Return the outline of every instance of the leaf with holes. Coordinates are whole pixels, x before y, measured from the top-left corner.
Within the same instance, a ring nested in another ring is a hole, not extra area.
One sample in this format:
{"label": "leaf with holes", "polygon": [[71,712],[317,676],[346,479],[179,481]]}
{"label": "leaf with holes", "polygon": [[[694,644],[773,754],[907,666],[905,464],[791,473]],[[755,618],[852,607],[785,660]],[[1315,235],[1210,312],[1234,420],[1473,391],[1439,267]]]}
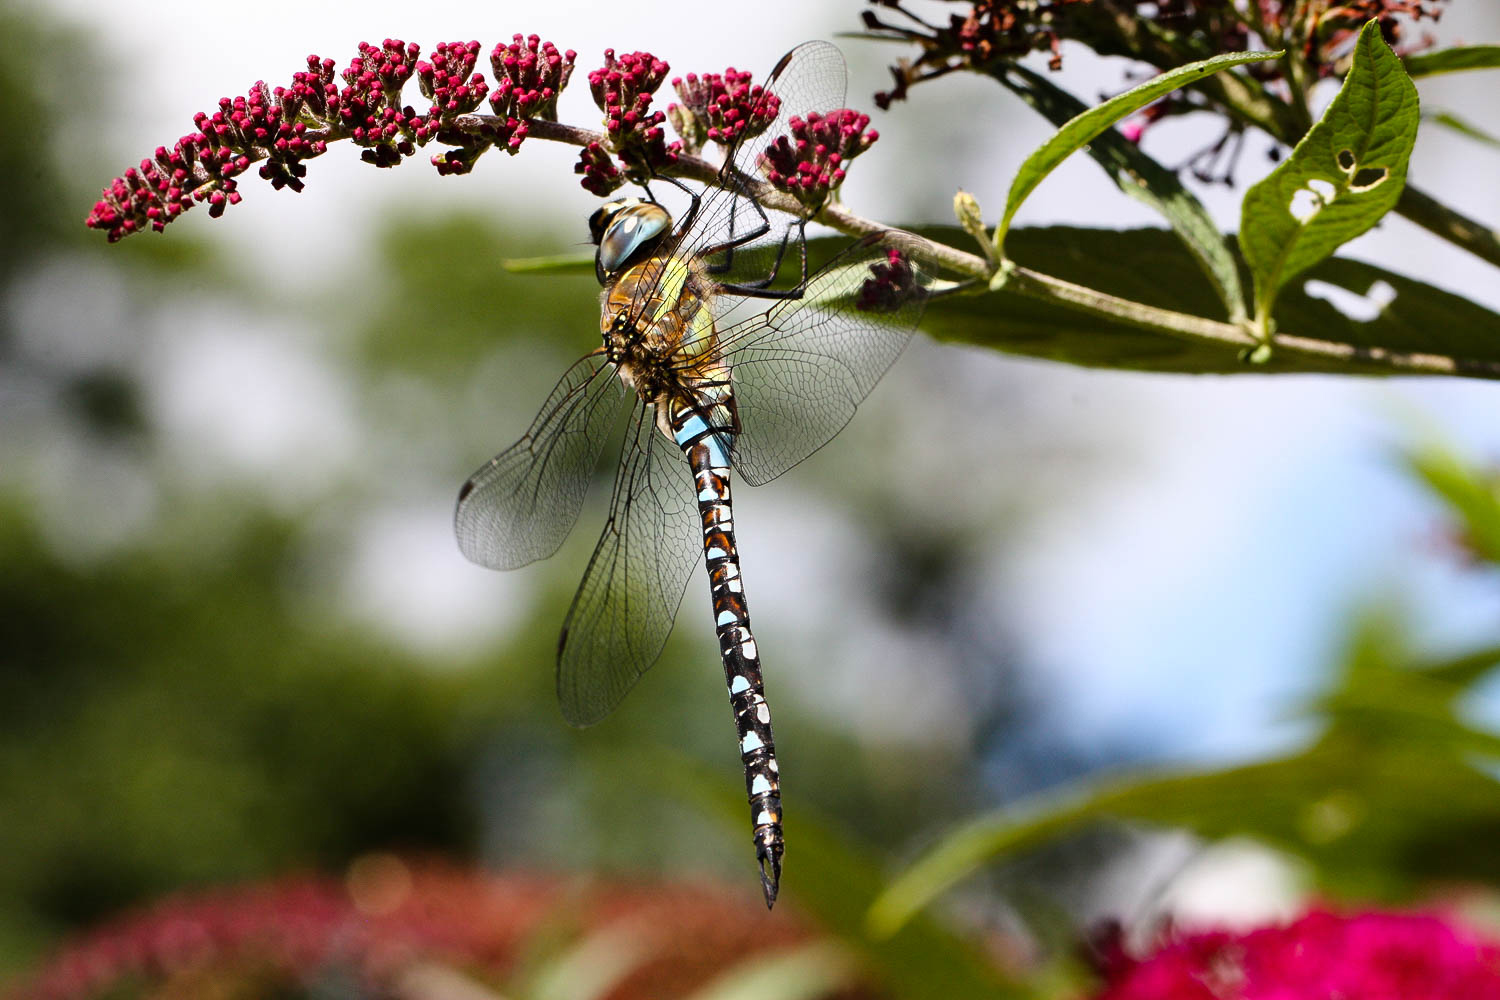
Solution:
{"label": "leaf with holes", "polygon": [[1383,40],[1374,20],[1358,36],[1352,68],[1336,98],[1283,164],[1247,192],[1242,207],[1240,246],[1254,278],[1258,325],[1266,332],[1276,295],[1287,281],[1374,225],[1398,202],[1419,122],[1418,96],[1400,61]]}

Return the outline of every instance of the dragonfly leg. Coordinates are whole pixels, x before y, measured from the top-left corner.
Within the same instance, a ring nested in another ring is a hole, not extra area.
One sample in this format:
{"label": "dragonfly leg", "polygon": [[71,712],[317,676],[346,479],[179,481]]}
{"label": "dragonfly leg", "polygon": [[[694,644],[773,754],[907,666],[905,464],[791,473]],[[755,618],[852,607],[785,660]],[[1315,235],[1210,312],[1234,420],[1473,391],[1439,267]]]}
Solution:
{"label": "dragonfly leg", "polygon": [[767,287],[775,281],[783,261],[787,244],[792,234],[790,228],[784,236],[771,270],[766,277],[743,283],[721,283],[718,289],[746,297],[769,299],[800,299],[803,295],[808,277],[808,264],[805,231],[806,219],[799,219],[797,228],[800,262],[800,276],[796,285],[788,289],[771,289]]}
{"label": "dragonfly leg", "polygon": [[667,181],[686,193],[690,199],[690,206],[677,228],[676,237],[679,239],[691,229],[697,218],[701,203],[701,196],[694,190],[675,178],[668,175],[661,175],[660,179]]}
{"label": "dragonfly leg", "polygon": [[723,173],[721,177],[721,183],[734,183],[738,189],[736,193],[747,200],[759,217],[759,221],[750,231],[738,235],[734,231],[738,213],[732,205],[728,220],[729,228],[728,238],[721,242],[701,248],[698,252],[701,257],[710,257],[722,253],[726,253],[726,260],[710,266],[710,273],[720,273],[732,266],[733,250],[761,238],[771,231],[770,218],[756,198],[748,192],[742,181],[732,173]]}
{"label": "dragonfly leg", "polygon": [[[708,265],[706,269],[711,274],[723,274],[732,268],[735,249],[761,238],[771,231],[770,220],[755,198],[745,195],[760,217],[759,223],[748,232],[736,235],[734,231],[735,213],[731,212],[729,221],[730,231],[728,239],[699,251],[699,255],[706,258],[723,254],[723,259]],[[789,229],[783,236],[770,272],[766,277],[740,284],[723,284],[723,288],[736,293],[753,297],[772,298],[792,298],[801,296],[781,293],[766,295],[759,292],[774,281],[781,265],[791,233]],[[679,238],[690,231],[696,220],[701,206],[701,195],[675,178],[663,174],[660,179],[667,181],[687,193],[691,200],[688,211],[676,229]],[[798,221],[799,241],[801,245],[802,281],[806,280],[807,268],[805,237],[805,218]],[[656,201],[647,186],[647,196]]]}

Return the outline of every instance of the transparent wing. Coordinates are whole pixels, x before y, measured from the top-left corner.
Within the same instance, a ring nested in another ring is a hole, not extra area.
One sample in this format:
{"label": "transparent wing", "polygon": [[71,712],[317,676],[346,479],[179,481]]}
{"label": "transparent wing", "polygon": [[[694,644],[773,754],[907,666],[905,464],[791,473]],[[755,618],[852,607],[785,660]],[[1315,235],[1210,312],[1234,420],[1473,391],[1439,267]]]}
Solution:
{"label": "transparent wing", "polygon": [[659,656],[702,548],[701,524],[690,470],[680,450],[655,429],[652,408],[641,406],[626,439],[607,522],[565,621],[559,650],[557,689],[563,715],[572,725],[593,725],[611,712]]}
{"label": "transparent wing", "polygon": [[785,55],[761,85],[781,100],[779,110],[772,125],[759,135],[744,139],[728,152],[720,175],[722,186],[704,190],[697,213],[670,251],[675,257],[694,257],[725,243],[765,229],[758,237],[730,253],[713,254],[709,261],[718,281],[745,282],[765,277],[780,247],[786,242],[785,264],[798,267],[801,236],[797,217],[761,208],[746,190],[745,181],[762,179],[758,163],[762,152],[777,139],[790,133],[789,122],[792,117],[806,118],[809,112],[825,113],[844,106],[848,73],[839,48],[823,40],[801,44]]}
{"label": "transparent wing", "polygon": [[761,485],[784,473],[825,444],[849,422],[857,407],[904,348],[921,315],[927,296],[927,279],[907,261],[896,288],[889,285],[888,248],[868,237],[852,246],[810,277],[801,298],[784,300],[759,315],[734,321],[750,300],[724,300],[720,343],[730,367],[741,431],[733,443],[733,469],[751,485]]}
{"label": "transparent wing", "polygon": [[620,419],[627,391],[603,357],[589,356],[574,364],[558,383],[524,437],[476,471],[461,488],[454,520],[460,550],[473,562],[493,569],[513,569],[553,554],[575,523],[603,444]]}

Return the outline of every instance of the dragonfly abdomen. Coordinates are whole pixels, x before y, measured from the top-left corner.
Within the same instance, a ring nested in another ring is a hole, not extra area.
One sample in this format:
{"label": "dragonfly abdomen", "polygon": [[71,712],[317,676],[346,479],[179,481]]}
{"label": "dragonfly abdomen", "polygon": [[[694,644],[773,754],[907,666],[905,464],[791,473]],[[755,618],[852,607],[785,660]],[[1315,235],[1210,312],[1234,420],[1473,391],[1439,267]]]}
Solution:
{"label": "dragonfly abdomen", "polygon": [[710,403],[705,409],[682,400],[670,403],[669,422],[674,439],[683,450],[692,471],[703,529],[705,557],[725,678],[737,730],[763,890],[768,907],[775,903],[784,845],[778,764],[756,643],[751,630],[734,533],[730,489],[730,450],[733,439],[733,419],[726,401]]}

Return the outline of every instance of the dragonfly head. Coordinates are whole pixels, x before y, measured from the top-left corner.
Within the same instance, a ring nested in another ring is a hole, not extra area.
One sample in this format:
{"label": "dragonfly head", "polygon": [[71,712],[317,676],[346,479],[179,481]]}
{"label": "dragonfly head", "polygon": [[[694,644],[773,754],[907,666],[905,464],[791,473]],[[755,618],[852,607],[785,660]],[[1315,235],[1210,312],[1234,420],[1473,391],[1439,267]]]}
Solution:
{"label": "dragonfly head", "polygon": [[609,202],[599,208],[590,218],[589,223],[592,241],[596,244],[596,277],[604,285],[611,277],[653,253],[672,227],[671,215],[660,204],[636,198],[626,198]]}

